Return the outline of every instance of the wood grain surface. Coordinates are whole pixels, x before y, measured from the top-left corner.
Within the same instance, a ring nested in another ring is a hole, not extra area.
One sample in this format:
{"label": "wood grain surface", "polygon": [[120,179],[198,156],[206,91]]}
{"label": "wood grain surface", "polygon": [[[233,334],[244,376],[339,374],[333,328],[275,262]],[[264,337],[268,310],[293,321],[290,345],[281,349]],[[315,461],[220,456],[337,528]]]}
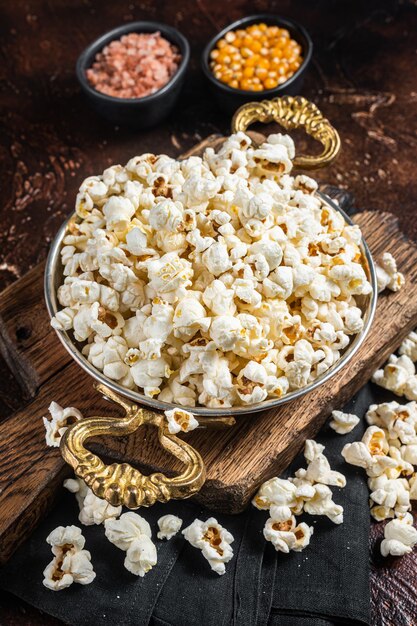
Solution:
{"label": "wood grain surface", "polygon": [[[417,237],[415,157],[417,144],[417,77],[415,71],[417,8],[413,0],[337,0],[322,0],[313,3],[306,0],[187,0],[143,2],[95,0],[9,2],[0,0],[0,221],[0,289],[11,284],[44,258],[52,236],[73,206],[76,191],[85,176],[99,172],[113,162],[126,162],[131,155],[149,151],[179,154],[212,132],[227,133],[230,121],[211,101],[199,67],[200,54],[207,40],[230,21],[252,13],[269,11],[295,18],[306,26],[314,40],[313,64],[303,87],[303,95],[314,100],[339,130],[344,148],[336,164],[316,174],[320,180],[344,187],[355,194],[357,207],[391,211],[399,217],[402,230],[412,237]],[[81,94],[74,75],[75,58],[95,36],[122,23],[139,19],[158,19],[178,27],[188,38],[192,47],[191,64],[184,91],[172,116],[157,128],[137,133],[114,127],[96,118]],[[407,626],[416,623],[417,558],[410,554],[402,559],[381,563],[374,558],[371,571],[372,621],[373,626]],[[4,594],[0,595],[0,626],[53,626],[59,622]],[[20,409],[29,401],[28,388],[19,384],[26,372],[16,379],[5,361],[0,358],[0,421]],[[18,334],[21,345],[30,339],[22,326]],[[296,138],[300,150],[306,150],[304,137]],[[373,525],[373,535],[381,534],[381,525]]]}

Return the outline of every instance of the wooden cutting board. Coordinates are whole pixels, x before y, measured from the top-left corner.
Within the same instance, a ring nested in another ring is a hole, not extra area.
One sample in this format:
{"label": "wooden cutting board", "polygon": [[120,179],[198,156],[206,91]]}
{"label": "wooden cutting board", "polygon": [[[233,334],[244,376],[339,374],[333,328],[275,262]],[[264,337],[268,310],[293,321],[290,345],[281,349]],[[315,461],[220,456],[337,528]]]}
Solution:
{"label": "wooden cutting board", "polygon": [[[380,296],[374,322],[365,343],[347,366],[326,384],[302,398],[277,409],[241,417],[234,428],[222,431],[198,430],[187,435],[187,440],[199,450],[207,466],[207,481],[196,499],[213,510],[236,513],[243,509],[261,482],[285,469],[301,448],[306,438],[314,437],[333,409],[340,408],[371,376],[373,372],[398,346],[406,334],[417,325],[417,246],[405,238],[399,230],[395,217],[390,213],[364,212],[356,216],[355,220],[360,226],[375,258],[386,250],[393,253],[406,277],[406,286],[398,293],[387,293]],[[44,264],[40,264],[2,293],[0,299],[0,349],[22,390],[18,409],[0,424],[0,562],[5,561],[50,507],[65,477],[71,471],[60,458],[59,449],[46,448],[42,420],[52,399],[65,406],[75,405],[87,416],[93,414],[114,414],[114,409],[93,390],[93,380],[70,359],[50,326],[43,298],[43,278]],[[143,427],[128,438],[109,438],[91,445],[98,453],[134,464],[146,473],[158,469],[170,473],[179,469],[177,461],[160,450],[152,427]]]}

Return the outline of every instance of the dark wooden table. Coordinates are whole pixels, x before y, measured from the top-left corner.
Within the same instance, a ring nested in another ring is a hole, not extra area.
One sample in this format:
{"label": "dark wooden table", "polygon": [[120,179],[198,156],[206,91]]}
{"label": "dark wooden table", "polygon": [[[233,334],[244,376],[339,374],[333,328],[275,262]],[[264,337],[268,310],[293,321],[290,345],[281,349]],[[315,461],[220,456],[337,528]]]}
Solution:
{"label": "dark wooden table", "polygon": [[[216,108],[206,89],[198,63],[204,43],[224,25],[244,15],[267,11],[289,16],[303,22],[312,35],[315,46],[312,67],[302,94],[315,101],[339,130],[344,150],[336,163],[316,176],[321,180],[354,192],[357,207],[388,210],[398,215],[403,230],[416,239],[417,159],[417,7],[415,2],[318,0],[279,1],[255,0],[144,0],[136,4],[131,0],[92,0],[7,2],[0,1],[0,217],[0,291],[45,257],[51,238],[74,203],[77,188],[86,176],[100,172],[107,166],[143,152],[178,154],[213,132],[228,133],[230,118]],[[189,38],[193,54],[187,82],[175,111],[165,123],[150,131],[135,132],[111,126],[97,118],[79,92],[74,72],[76,57],[93,38],[121,23],[141,19],[156,19],[176,26]],[[406,626],[417,623],[417,567],[415,554],[388,562],[376,557],[372,565],[372,624]],[[0,594],[0,626],[50,626],[60,623],[5,594]],[[25,401],[6,364],[0,362],[0,419]],[[371,554],[375,554],[383,530],[375,524],[371,539]],[[305,149],[303,137],[296,144]]]}

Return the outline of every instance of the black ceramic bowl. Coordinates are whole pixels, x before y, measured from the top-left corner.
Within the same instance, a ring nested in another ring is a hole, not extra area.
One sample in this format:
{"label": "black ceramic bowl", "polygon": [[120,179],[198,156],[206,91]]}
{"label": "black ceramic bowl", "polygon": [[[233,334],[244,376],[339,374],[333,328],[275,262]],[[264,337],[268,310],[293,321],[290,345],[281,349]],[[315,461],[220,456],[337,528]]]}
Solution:
{"label": "black ceramic bowl", "polygon": [[[282,95],[295,95],[300,93],[306,72],[311,60],[313,45],[311,38],[305,29],[295,21],[270,14],[257,14],[235,21],[226,27],[207,44],[202,55],[202,69],[208,81],[212,92],[219,105],[228,112],[231,113],[245,103],[267,99]],[[256,92],[233,88],[215,78],[210,68],[210,53],[218,41],[225,36],[227,32],[245,28],[250,25],[261,22],[285,28],[290,32],[291,37],[297,41],[302,47],[303,62],[297,71],[284,83],[273,89]]]}
{"label": "black ceramic bowl", "polygon": [[[98,38],[85,49],[77,60],[76,69],[77,78],[84,92],[98,113],[117,125],[127,125],[139,128],[149,127],[155,125],[169,114],[177,99],[183,84],[187,67],[189,62],[190,52],[188,41],[179,31],[172,27],[158,22],[138,21],[126,24],[110,31]],[[99,92],[90,85],[86,77],[86,70],[91,67],[97,53],[113,40],[120,39],[123,35],[131,33],[152,33],[156,31],[160,32],[163,37],[178,48],[181,55],[181,61],[178,69],[169,82],[155,93],[145,97],[128,99],[110,96]]]}

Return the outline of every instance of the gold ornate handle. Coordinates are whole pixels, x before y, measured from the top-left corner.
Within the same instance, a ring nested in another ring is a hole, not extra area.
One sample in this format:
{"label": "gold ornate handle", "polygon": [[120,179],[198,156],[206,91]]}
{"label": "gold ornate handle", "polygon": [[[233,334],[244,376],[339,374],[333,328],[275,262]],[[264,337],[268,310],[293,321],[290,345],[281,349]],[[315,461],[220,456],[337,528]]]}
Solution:
{"label": "gold ornate handle", "polygon": [[294,159],[294,166],[303,169],[318,169],[326,166],[335,159],[340,150],[341,144],[338,132],[323,115],[316,105],[303,97],[284,96],[269,100],[248,103],[240,107],[236,112],[232,120],[232,132],[244,131],[255,122],[269,123],[275,121],[288,130],[299,128],[303,128],[305,132],[322,144],[324,149],[320,155],[316,156],[301,155]]}
{"label": "gold ornate handle", "polygon": [[[125,411],[125,417],[119,418],[96,416],[81,420],[69,427],[62,438],[60,447],[62,456],[73,468],[76,475],[83,479],[96,495],[115,506],[122,504],[131,509],[152,505],[157,501],[165,502],[173,498],[180,499],[189,497],[198,492],[204,483],[206,474],[204,463],[199,453],[191,446],[168,431],[167,422],[163,415],[147,410],[125,400],[100,383],[97,388],[103,395],[123,407]],[[150,424],[158,427],[158,437],[162,446],[187,466],[182,473],[170,479],[162,473],[154,473],[148,476],[143,475],[140,471],[126,463],[106,465],[99,457],[85,448],[84,443],[93,437],[104,435],[124,436],[137,430],[143,424]],[[199,418],[199,425],[220,427],[233,425],[236,421],[232,418]]]}

